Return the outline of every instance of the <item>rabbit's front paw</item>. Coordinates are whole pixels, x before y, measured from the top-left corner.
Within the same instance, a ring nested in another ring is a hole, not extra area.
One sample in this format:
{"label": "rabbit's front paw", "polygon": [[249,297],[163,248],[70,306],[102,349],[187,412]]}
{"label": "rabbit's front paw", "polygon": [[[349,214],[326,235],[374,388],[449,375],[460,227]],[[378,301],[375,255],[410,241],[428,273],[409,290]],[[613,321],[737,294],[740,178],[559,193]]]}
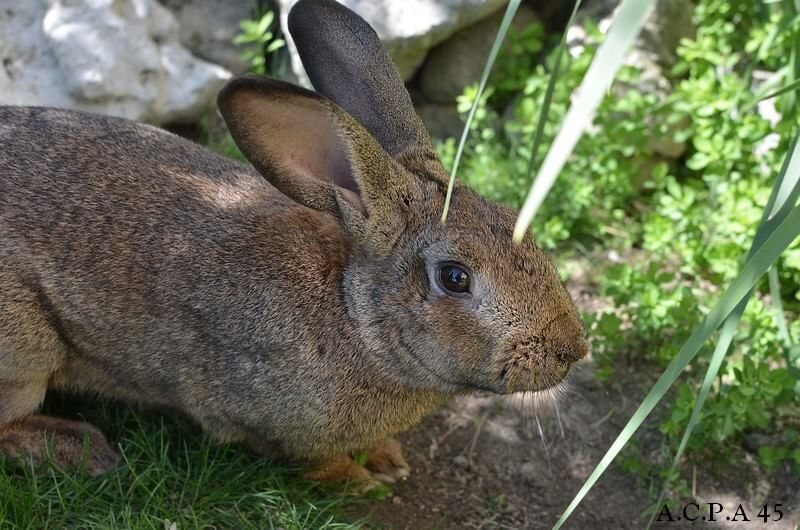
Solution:
{"label": "rabbit's front paw", "polygon": [[394,483],[398,480],[404,480],[410,475],[410,467],[406,461],[403,454],[401,445],[399,441],[393,438],[386,438],[377,444],[367,454],[366,468],[371,472],[373,477],[385,483]]}
{"label": "rabbit's front paw", "polygon": [[30,459],[34,465],[41,465],[49,456],[56,465],[63,469],[83,469],[91,476],[98,476],[112,468],[118,460],[118,455],[110,446],[101,432],[92,426],[85,423],[38,415],[32,415],[16,421],[0,429],[0,454],[7,457],[21,459]]}
{"label": "rabbit's front paw", "polygon": [[317,463],[313,468],[304,474],[305,478],[312,480],[340,483],[348,483],[351,493],[361,494],[369,491],[380,485],[380,482],[373,477],[367,469],[355,461],[348,455],[342,454],[331,458],[325,461]]}

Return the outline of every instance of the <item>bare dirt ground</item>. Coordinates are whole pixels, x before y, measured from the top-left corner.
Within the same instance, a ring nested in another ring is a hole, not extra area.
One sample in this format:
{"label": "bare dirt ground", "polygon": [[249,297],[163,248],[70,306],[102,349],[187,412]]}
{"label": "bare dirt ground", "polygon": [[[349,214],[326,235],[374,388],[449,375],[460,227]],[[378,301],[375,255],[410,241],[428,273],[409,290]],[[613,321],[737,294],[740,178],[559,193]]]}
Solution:
{"label": "bare dirt ground", "polygon": [[[393,487],[393,497],[362,508],[378,526],[401,530],[434,529],[550,529],[643,398],[648,388],[636,374],[615,384],[600,384],[593,376],[590,362],[574,373],[568,391],[558,399],[558,414],[552,406],[534,407],[529,401],[510,401],[491,396],[462,398],[427,418],[419,427],[401,437],[413,474],[406,482]],[[654,528],[767,528],[777,530],[795,530],[800,522],[800,481],[786,469],[769,476],[760,476],[754,455],[744,450],[727,472],[694,468],[697,503],[720,502],[725,507],[717,522],[663,522]],[[645,528],[646,521],[640,514],[653,503],[632,476],[613,465],[579,506],[564,528],[585,529]],[[765,523],[754,517],[764,503],[781,503],[784,514],[781,521]],[[724,519],[732,515],[741,503],[751,522],[731,522]],[[658,451],[658,432],[651,429],[641,443]],[[540,408],[537,421],[531,410]]]}
{"label": "bare dirt ground", "polygon": [[[591,374],[584,370],[574,376],[573,390],[559,400],[558,417],[552,407],[532,415],[530,402],[504,400],[493,396],[461,398],[425,420],[422,425],[402,437],[413,474],[406,482],[393,488],[394,496],[374,508],[372,518],[396,529],[455,528],[550,528],[612,440],[612,425],[618,425],[623,418],[609,407],[611,399],[591,378]],[[603,479],[602,487],[592,491],[571,523],[574,528],[624,528],[648,502],[637,489],[634,479],[614,470]]]}

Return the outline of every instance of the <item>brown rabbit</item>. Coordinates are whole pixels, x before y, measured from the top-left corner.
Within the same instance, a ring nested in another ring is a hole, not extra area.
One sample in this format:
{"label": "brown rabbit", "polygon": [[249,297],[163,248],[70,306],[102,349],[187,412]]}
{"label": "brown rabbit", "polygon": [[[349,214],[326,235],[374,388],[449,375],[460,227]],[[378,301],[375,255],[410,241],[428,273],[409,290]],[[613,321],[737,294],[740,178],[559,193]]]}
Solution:
{"label": "brown rabbit", "polygon": [[[94,114],[43,108],[0,107],[0,454],[43,459],[47,439],[52,440],[55,462],[65,466],[79,462],[88,439],[88,471],[97,474],[112,466],[116,456],[100,432],[88,425],[35,414],[48,388],[61,388],[179,409],[221,440],[241,442],[260,452],[282,455],[308,465],[310,478],[338,480],[393,480],[409,473],[398,444],[390,438],[454,395],[478,390],[505,393],[545,389],[560,382],[587,350],[577,313],[553,266],[533,242],[511,243],[515,213],[457,185],[446,225],[439,223],[448,177],[435,153],[397,73],[372,29],[361,18],[332,0],[301,0],[291,12],[290,27],[317,93],[257,76],[235,79],[220,93],[219,106],[236,142],[256,169],[228,160],[158,128]],[[357,450],[369,453],[365,468],[350,458]]]}

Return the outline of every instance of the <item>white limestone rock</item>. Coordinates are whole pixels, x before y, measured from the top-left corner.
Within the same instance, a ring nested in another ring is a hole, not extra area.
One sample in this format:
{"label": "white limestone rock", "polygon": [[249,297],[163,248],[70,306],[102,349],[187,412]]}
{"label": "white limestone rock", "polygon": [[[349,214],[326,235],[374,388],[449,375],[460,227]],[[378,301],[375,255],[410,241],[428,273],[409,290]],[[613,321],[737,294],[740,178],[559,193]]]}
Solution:
{"label": "white limestone rock", "polygon": [[193,122],[208,109],[220,88],[231,75],[227,70],[194,57],[179,41],[177,24],[173,15],[154,0],[0,0],[0,104],[50,106],[85,110],[154,123]]}
{"label": "white limestone rock", "polygon": [[240,57],[242,49],[234,44],[233,40],[240,31],[239,23],[243,20],[248,20],[254,18],[254,0],[161,0],[162,4],[171,11],[179,23],[180,42],[190,50],[193,55],[209,62],[222,66],[235,74],[240,74],[246,71],[250,65]]}

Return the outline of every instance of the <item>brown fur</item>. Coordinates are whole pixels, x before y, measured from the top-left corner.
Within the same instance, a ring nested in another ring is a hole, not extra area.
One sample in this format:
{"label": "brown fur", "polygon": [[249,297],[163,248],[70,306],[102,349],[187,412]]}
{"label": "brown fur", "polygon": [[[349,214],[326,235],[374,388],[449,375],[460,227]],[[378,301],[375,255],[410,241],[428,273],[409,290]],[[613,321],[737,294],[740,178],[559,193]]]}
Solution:
{"label": "brown fur", "polygon": [[0,454],[24,462],[29,459],[39,466],[48,458],[62,467],[83,467],[89,475],[96,476],[103,473],[117,461],[117,456],[103,436],[96,428],[84,423],[37,415],[31,415],[6,425],[0,429]]}
{"label": "brown fur", "polygon": [[[510,241],[515,213],[457,185],[446,226],[439,222],[447,180],[395,71],[392,77],[363,83],[363,100],[342,97],[343,109],[317,94],[279,82],[245,76],[230,83],[220,96],[220,108],[238,145],[260,173],[156,128],[113,118],[53,109],[0,107],[0,429],[0,453],[41,455],[35,444],[49,431],[73,445],[77,432],[88,432],[93,466],[111,465],[104,439],[95,431],[33,416],[48,387],[91,392],[135,402],[173,407],[188,414],[219,439],[243,442],[253,449],[308,462],[319,478],[364,479],[370,469],[387,481],[408,474],[399,446],[386,438],[409,427],[452,395],[481,389],[500,393],[547,388],[558,382],[586,351],[581,322],[551,263],[530,239],[517,246]],[[346,49],[366,48],[355,60],[386,60],[373,31],[353,14],[329,0],[302,0],[294,11],[339,22],[319,34]],[[430,276],[441,261],[460,261],[472,270],[474,286],[471,298],[453,298],[440,291]],[[365,101],[386,104],[383,123],[359,107]],[[373,448],[365,469],[347,455]],[[54,455],[64,465],[75,463],[75,451]],[[316,73],[317,83],[330,88],[329,72]]]}

